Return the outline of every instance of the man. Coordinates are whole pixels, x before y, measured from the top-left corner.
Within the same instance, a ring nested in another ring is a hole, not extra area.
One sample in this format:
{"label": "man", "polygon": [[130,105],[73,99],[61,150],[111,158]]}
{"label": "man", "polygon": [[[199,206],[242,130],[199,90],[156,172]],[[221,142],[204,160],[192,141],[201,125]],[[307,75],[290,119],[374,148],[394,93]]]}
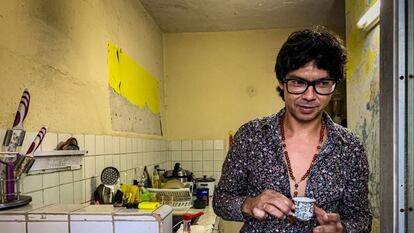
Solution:
{"label": "man", "polygon": [[[241,232],[299,232],[370,232],[372,218],[369,210],[368,191],[368,162],[362,144],[352,132],[333,122],[324,111],[329,102],[338,82],[343,80],[346,60],[346,51],[340,38],[321,27],[292,33],[280,50],[276,61],[275,70],[279,84],[278,89],[286,107],[274,115],[251,121],[241,127],[236,134],[223,166],[222,175],[214,196],[213,205],[216,214],[227,220],[244,221]],[[295,207],[291,197],[305,196],[316,200],[314,207],[314,217],[309,221],[301,221],[292,217]]]}

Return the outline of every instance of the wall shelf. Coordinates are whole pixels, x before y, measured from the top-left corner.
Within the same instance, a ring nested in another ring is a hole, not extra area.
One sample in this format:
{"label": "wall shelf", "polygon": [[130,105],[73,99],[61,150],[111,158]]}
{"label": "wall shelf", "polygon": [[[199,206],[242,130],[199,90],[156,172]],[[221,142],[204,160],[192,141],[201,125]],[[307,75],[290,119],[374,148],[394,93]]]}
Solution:
{"label": "wall shelf", "polygon": [[55,150],[53,151],[36,151],[34,154],[35,162],[30,170],[29,174],[33,174],[40,173],[57,171],[68,170],[73,170],[80,169],[82,165],[82,157],[89,152],[85,150]]}

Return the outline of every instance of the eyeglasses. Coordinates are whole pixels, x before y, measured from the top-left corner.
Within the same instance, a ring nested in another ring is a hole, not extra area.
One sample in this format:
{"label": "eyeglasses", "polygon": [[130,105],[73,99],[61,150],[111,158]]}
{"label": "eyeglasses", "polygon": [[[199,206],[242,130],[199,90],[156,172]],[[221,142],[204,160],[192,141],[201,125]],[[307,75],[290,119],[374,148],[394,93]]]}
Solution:
{"label": "eyeglasses", "polygon": [[309,86],[312,86],[317,94],[322,95],[327,95],[332,94],[335,90],[337,82],[335,79],[325,78],[313,81],[304,80],[304,79],[296,77],[292,78],[288,78],[283,80],[283,81],[286,85],[287,92],[291,94],[302,94],[306,92]]}

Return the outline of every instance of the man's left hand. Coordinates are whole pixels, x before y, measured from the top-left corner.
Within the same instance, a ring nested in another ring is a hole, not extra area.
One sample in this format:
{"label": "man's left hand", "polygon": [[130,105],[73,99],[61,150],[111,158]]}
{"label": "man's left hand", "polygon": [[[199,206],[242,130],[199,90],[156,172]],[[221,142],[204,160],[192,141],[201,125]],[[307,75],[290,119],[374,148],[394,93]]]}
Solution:
{"label": "man's left hand", "polygon": [[341,222],[340,217],[338,214],[334,213],[327,213],[319,207],[315,206],[314,208],[314,212],[320,225],[320,226],[317,227],[313,229],[313,233],[343,233],[344,231],[344,227]]}

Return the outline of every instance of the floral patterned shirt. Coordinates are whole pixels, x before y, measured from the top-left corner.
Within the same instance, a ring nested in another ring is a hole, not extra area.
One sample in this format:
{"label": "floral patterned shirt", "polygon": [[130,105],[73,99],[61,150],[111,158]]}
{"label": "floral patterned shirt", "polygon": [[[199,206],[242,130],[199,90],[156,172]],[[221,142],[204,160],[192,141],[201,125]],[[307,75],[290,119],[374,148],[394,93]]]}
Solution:
{"label": "floral patterned shirt", "polygon": [[[267,189],[272,189],[292,199],[287,166],[284,160],[279,123],[286,110],[282,109],[279,113],[266,117],[250,121],[241,127],[236,134],[232,145],[224,162],[221,177],[213,197],[213,207],[216,214],[226,220],[239,221],[244,221],[241,232],[257,233],[286,232],[298,233],[309,232],[318,225],[316,217],[307,222],[297,221],[291,225],[286,219],[281,220],[269,215],[265,220],[260,221],[250,216],[244,215],[241,210],[242,204],[247,196],[257,196]],[[368,162],[363,146],[356,136],[349,130],[333,122],[327,113],[322,113],[328,130],[327,139],[314,163],[308,178],[305,191],[305,196],[315,199],[318,206],[327,212],[338,213],[347,232],[353,232],[357,233],[370,232],[372,216],[369,209],[368,192]]]}

